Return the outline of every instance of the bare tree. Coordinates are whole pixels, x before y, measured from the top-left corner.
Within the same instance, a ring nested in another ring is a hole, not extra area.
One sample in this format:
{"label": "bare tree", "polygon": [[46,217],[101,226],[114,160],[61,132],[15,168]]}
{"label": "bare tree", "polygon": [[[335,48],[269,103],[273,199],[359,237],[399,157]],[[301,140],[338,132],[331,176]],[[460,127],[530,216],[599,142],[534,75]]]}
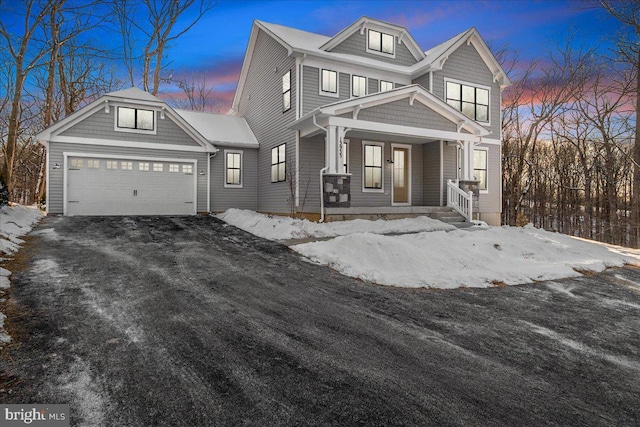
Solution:
{"label": "bare tree", "polygon": [[177,81],[177,86],[182,92],[183,97],[178,96],[170,97],[170,101],[175,107],[197,111],[201,111],[218,112],[220,108],[221,102],[214,97],[215,86],[207,86],[206,76],[203,74],[198,76],[185,77]]}

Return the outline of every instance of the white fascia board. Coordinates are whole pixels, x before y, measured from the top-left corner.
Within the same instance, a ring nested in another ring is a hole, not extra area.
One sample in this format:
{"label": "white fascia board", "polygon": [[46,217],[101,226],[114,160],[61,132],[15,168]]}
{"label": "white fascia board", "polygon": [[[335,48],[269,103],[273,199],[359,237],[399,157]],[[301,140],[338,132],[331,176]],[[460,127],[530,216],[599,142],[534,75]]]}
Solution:
{"label": "white fascia board", "polygon": [[57,143],[64,143],[84,145],[119,147],[162,150],[167,151],[202,152],[214,152],[218,150],[214,149],[213,151],[201,146],[188,146],[168,144],[142,142],[138,142],[104,139],[88,138],[65,136],[53,136],[50,140],[50,142]]}
{"label": "white fascia board", "polygon": [[411,127],[402,125],[395,125],[377,122],[359,120],[337,117],[328,117],[328,125],[340,126],[348,128],[352,130],[359,130],[368,131],[385,134],[398,135],[420,138],[435,139],[440,139],[458,141],[465,141],[478,142],[479,136],[471,134],[422,128]]}
{"label": "white fascia board", "polygon": [[244,86],[255,47],[258,31],[263,26],[258,27],[259,23],[255,20],[254,20],[246,51],[239,79],[232,103],[232,108],[235,112],[239,111],[238,108]]}
{"label": "white fascia board", "polygon": [[105,107],[105,102],[108,102],[108,98],[104,96],[86,106],[68,116],[51,126],[36,135],[36,140],[47,140],[51,139],[52,135],[60,133],[78,123],[98,110]]}
{"label": "white fascia board", "polygon": [[[259,144],[247,143],[239,143],[227,141],[213,141],[211,142],[217,146],[223,147],[231,149],[236,148],[257,149],[259,148]],[[219,151],[219,148],[218,150],[215,151]]]}

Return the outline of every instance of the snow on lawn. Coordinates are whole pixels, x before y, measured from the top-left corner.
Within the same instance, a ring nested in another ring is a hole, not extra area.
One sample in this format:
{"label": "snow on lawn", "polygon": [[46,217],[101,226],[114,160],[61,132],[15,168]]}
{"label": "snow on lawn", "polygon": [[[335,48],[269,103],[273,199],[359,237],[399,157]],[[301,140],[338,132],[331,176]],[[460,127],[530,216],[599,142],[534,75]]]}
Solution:
{"label": "snow on lawn", "polygon": [[394,220],[379,220],[373,221],[360,219],[325,223],[312,222],[305,219],[295,219],[288,217],[266,215],[247,210],[237,209],[230,209],[216,216],[232,225],[263,238],[274,240],[281,240],[343,236],[355,233],[364,233],[383,234],[448,230],[454,230],[455,227],[440,221],[424,216],[420,217]]}
{"label": "snow on lawn", "polygon": [[[7,256],[17,252],[20,246],[24,241],[19,238],[29,232],[40,220],[45,214],[36,207],[27,207],[19,205],[13,206],[3,206],[0,210],[0,261],[4,260]],[[0,267],[0,296],[6,288],[10,286],[9,276],[12,274],[9,270]],[[0,311],[0,345],[9,342],[11,338],[4,332],[4,321],[6,316]],[[1,297],[0,301],[5,301]]]}
{"label": "snow on lawn", "polygon": [[409,287],[455,288],[460,287],[485,287],[500,283],[509,285],[576,276],[580,275],[579,271],[599,272],[608,267],[621,266],[626,263],[640,265],[640,251],[627,250],[623,253],[614,252],[604,245],[538,229],[528,226],[523,228],[509,227],[496,227],[474,232],[459,230],[446,233],[442,231],[394,236],[385,236],[366,233],[353,234],[325,241],[294,245],[293,249],[312,260],[329,266],[346,275],[383,285]]}

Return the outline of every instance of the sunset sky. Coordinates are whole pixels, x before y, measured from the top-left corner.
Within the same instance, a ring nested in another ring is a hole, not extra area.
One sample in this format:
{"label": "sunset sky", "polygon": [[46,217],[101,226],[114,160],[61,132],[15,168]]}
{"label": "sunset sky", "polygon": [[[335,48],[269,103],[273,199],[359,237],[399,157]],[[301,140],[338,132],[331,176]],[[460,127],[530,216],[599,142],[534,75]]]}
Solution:
{"label": "sunset sky", "polygon": [[[620,29],[618,22],[609,16],[593,2],[581,1],[516,1],[500,0],[494,1],[414,1],[403,0],[387,1],[237,1],[221,0],[202,20],[172,46],[168,52],[171,70],[176,78],[185,75],[198,76],[205,75],[209,85],[215,85],[217,95],[223,102],[222,112],[226,111],[232,99],[251,29],[252,21],[256,19],[332,36],[362,16],[368,16],[407,27],[420,46],[426,50],[475,25],[486,41],[493,47],[507,46],[518,53],[520,60],[528,61],[545,58],[547,48],[555,41],[565,40],[570,33],[574,32],[576,40],[589,47],[596,46],[603,50],[609,49],[613,38]],[[171,88],[165,87],[164,92],[169,93]]]}

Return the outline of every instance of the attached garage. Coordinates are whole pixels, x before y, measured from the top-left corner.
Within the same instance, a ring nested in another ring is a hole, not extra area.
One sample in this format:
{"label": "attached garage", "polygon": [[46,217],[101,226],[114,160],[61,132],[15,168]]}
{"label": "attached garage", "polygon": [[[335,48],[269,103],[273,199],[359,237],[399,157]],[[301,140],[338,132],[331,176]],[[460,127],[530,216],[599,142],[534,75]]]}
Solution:
{"label": "attached garage", "polygon": [[196,213],[196,160],[188,161],[184,159],[102,157],[87,155],[72,154],[65,156],[65,214],[70,215],[191,215]]}

